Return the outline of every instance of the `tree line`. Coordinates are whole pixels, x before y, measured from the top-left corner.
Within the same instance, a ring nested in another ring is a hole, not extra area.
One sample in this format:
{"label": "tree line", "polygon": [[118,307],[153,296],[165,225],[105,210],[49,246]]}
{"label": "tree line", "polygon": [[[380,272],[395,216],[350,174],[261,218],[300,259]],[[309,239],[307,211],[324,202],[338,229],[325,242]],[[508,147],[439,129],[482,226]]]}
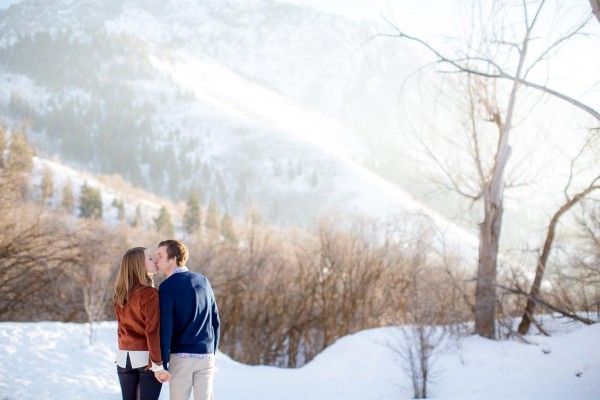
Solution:
{"label": "tree line", "polygon": [[[446,249],[433,224],[424,216],[404,216],[386,225],[364,220],[341,224],[332,219],[325,220],[312,232],[296,229],[280,229],[265,223],[257,212],[250,207],[243,221],[228,220],[230,235],[198,225],[198,196],[193,196],[186,210],[190,232],[185,239],[191,254],[189,267],[208,276],[213,284],[222,317],[223,333],[222,351],[244,363],[293,367],[302,365],[340,337],[363,329],[402,324],[421,326],[440,325],[454,332],[470,332],[475,302],[475,269],[471,262]],[[9,135],[3,128],[0,132],[0,182],[2,186],[0,212],[3,228],[0,232],[0,320],[28,321],[47,320],[90,322],[115,319],[110,298],[120,258],[127,248],[143,244],[152,250],[166,233],[125,223],[109,227],[96,212],[72,214],[59,207],[49,207],[38,200],[48,196],[48,177],[35,186],[29,180],[33,153],[21,131]],[[584,313],[590,321],[600,313],[600,250],[598,232],[600,212],[596,207],[581,223],[579,249],[564,267],[547,270],[549,285],[539,295],[544,312],[554,312],[552,307],[574,315]],[[516,292],[525,277],[513,271],[498,276],[499,283],[514,291],[503,291],[495,319],[499,321],[498,336],[518,336],[510,321],[525,309],[527,297]],[[98,198],[94,189],[88,187],[88,197]],[[225,224],[213,215],[211,224]],[[155,283],[159,285],[164,276],[157,275]]]}

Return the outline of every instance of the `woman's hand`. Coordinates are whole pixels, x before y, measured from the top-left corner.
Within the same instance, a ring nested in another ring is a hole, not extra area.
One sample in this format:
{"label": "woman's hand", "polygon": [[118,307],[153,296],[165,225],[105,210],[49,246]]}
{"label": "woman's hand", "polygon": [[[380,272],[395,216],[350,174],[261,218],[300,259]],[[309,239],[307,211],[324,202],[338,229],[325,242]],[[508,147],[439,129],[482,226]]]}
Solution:
{"label": "woman's hand", "polygon": [[167,382],[170,380],[170,376],[171,377],[169,372],[165,370],[160,370],[162,371],[156,371],[155,373],[155,377],[158,381],[162,383]]}

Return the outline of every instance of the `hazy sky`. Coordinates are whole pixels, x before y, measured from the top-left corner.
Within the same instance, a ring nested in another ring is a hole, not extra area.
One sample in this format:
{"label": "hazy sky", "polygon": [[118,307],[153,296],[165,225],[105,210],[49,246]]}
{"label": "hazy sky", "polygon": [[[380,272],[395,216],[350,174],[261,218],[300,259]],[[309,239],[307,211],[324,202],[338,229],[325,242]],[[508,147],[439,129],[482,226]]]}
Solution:
{"label": "hazy sky", "polygon": [[20,2],[24,0],[0,0],[0,10],[6,9],[12,5]]}
{"label": "hazy sky", "polygon": [[[368,20],[382,23],[384,17],[397,23],[405,32],[434,41],[443,37],[458,37],[469,25],[468,19],[471,1],[467,0],[423,0],[419,1],[409,0],[275,0],[283,2],[307,5],[328,12],[340,15],[358,21]],[[597,36],[569,45],[568,49],[561,48],[560,61],[553,60],[552,83],[560,89],[580,95],[584,93],[589,105],[600,110],[600,28],[600,24],[592,22],[585,31]],[[550,20],[551,25],[543,28],[553,29],[562,24],[576,22],[582,13],[591,12],[590,0],[552,0],[546,2],[545,11],[550,14],[558,9],[567,17],[562,20]],[[516,20],[522,18],[521,1],[514,1],[515,5],[508,17]],[[595,92],[593,96],[588,90],[595,84]],[[540,38],[539,42],[543,43],[545,38]]]}

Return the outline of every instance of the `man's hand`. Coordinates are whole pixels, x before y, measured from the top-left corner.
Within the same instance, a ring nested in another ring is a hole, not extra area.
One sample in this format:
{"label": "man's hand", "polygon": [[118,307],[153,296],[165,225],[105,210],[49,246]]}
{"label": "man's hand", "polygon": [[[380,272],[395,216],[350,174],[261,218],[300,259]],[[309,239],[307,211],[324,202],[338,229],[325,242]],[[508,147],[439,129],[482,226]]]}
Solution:
{"label": "man's hand", "polygon": [[171,377],[169,372],[165,370],[163,370],[155,372],[155,377],[158,381],[162,383],[167,382],[170,380],[170,376]]}

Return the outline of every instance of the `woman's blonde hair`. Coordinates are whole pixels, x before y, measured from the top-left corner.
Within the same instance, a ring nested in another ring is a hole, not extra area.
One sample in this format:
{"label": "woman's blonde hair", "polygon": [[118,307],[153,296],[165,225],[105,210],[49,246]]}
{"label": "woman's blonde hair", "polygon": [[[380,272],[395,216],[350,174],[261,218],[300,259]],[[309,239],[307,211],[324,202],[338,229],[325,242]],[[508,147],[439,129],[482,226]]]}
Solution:
{"label": "woman's blonde hair", "polygon": [[122,307],[124,307],[134,288],[138,285],[145,287],[152,286],[152,280],[145,268],[145,252],[147,249],[143,247],[137,247],[127,250],[122,259],[115,285],[113,297],[113,301]]}

